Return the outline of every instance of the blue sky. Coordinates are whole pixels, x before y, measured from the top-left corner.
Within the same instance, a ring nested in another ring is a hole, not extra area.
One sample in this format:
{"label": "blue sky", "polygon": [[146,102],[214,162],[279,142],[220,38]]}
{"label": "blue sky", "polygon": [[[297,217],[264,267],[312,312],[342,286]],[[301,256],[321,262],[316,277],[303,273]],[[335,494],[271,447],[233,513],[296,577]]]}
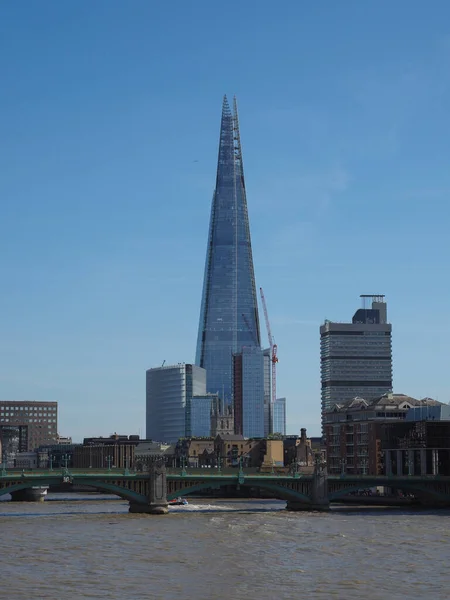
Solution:
{"label": "blue sky", "polygon": [[436,0],[429,7],[421,1],[266,2],[154,1],[81,0],[75,3],[33,0],[4,3],[0,9],[0,314],[0,399],[58,400],[60,432],[79,440],[85,435],[145,432],[145,369],[166,363],[194,361],[209,214],[215,176],[222,96],[237,94],[257,285],[264,288],[279,353],[278,393],[288,398],[288,432],[295,433],[304,425],[312,436],[320,432],[319,327],[324,318],[347,321],[358,307],[360,293],[386,293],[393,332],[395,390],[418,397],[427,395],[449,402],[450,390],[446,376],[450,327],[446,312],[450,297],[448,270],[450,95],[450,3]]}

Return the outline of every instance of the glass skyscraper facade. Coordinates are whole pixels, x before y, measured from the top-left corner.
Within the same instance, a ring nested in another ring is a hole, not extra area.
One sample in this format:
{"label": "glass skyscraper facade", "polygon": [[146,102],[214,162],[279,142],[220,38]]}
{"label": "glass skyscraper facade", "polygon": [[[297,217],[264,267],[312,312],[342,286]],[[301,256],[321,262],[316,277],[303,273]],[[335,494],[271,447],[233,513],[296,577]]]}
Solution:
{"label": "glass skyscraper facade", "polygon": [[[196,355],[196,364],[207,370],[207,392],[219,394],[225,404],[231,403],[233,398],[233,355],[242,351],[243,346],[260,347],[260,330],[245,187],[237,108],[235,99],[232,112],[225,96],[222,111],[216,184],[212,203]],[[261,375],[261,382],[254,384],[262,388],[263,384]],[[261,408],[262,413],[264,400],[262,393]]]}
{"label": "glass skyscraper facade", "polygon": [[264,437],[266,437],[272,433],[271,408],[271,397],[272,393],[271,378],[272,363],[271,358],[271,352],[270,348],[263,350],[264,374]]}
{"label": "glass skyscraper facade", "polygon": [[204,395],[206,391],[206,370],[191,364],[180,363],[180,364],[149,369],[146,373],[146,437],[155,441],[173,443],[186,436],[187,410],[188,401],[194,396]]}
{"label": "glass skyscraper facade", "polygon": [[218,403],[218,398],[217,394],[206,394],[199,396],[194,396],[187,399],[186,422],[186,437],[209,437],[211,434],[211,413]]}
{"label": "glass skyscraper facade", "polygon": [[279,398],[274,401],[272,408],[272,433],[286,435],[286,398]]}
{"label": "glass skyscraper facade", "polygon": [[234,375],[233,380],[234,386],[235,432],[248,438],[263,438],[265,433],[264,390],[264,367],[263,352],[260,347],[247,346],[242,348],[241,352],[234,355],[233,360]]}

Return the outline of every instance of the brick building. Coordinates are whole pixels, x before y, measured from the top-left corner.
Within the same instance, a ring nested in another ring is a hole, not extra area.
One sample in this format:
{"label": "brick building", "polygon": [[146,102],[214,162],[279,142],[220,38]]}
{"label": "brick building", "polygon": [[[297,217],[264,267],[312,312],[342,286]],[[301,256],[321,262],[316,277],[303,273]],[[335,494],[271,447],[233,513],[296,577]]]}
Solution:
{"label": "brick building", "polygon": [[0,443],[2,456],[13,457],[19,452],[28,452],[33,451],[40,446],[45,444],[54,443],[57,438],[58,412],[58,402],[16,401],[0,401]]}
{"label": "brick building", "polygon": [[424,407],[441,404],[431,399],[418,400],[403,394],[387,393],[376,399],[369,401],[362,398],[356,398],[348,402],[334,405],[333,409],[324,415],[326,436],[326,449],[328,472],[332,474],[346,473],[375,475],[384,473],[384,455],[381,442],[383,425],[388,423],[404,421],[409,410],[414,407]]}

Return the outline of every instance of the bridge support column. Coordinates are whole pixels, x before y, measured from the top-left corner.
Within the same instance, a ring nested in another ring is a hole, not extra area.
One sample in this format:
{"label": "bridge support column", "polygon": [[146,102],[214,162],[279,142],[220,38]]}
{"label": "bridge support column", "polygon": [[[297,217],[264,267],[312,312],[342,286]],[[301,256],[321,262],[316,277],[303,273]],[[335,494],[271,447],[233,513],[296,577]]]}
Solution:
{"label": "bridge support column", "polygon": [[390,450],[386,450],[385,453],[385,471],[387,476],[392,476],[392,451]]}
{"label": "bridge support column", "polygon": [[149,475],[149,491],[146,503],[138,503],[130,502],[129,511],[130,513],[153,514],[167,514],[168,512],[167,492],[166,469],[165,464],[163,459],[157,459],[150,464]]}
{"label": "bridge support column", "polygon": [[421,473],[420,473],[422,476],[427,474],[427,466],[426,453],[426,449],[420,449],[420,461]]}
{"label": "bridge support column", "polygon": [[312,503],[312,510],[323,511],[329,510],[330,506],[328,491],[328,477],[326,463],[322,461],[322,456],[318,454],[315,466],[311,497]]}
{"label": "bridge support column", "polygon": [[325,463],[324,463],[320,454],[316,455],[316,460],[311,493],[310,502],[305,502],[293,500],[289,500],[287,503],[286,509],[292,511],[327,511],[330,509],[330,505],[328,493],[328,477]]}

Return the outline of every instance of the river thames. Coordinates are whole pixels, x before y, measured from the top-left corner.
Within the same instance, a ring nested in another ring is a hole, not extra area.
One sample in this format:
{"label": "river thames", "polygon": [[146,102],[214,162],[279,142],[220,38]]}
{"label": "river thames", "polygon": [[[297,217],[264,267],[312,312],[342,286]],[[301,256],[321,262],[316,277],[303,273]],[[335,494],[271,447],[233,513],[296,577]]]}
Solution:
{"label": "river thames", "polygon": [[0,563],[0,598],[19,600],[70,600],[103,598],[109,600],[173,599],[236,600],[255,598],[259,600],[335,598],[346,600],[424,599],[447,600],[450,596],[450,572],[448,566],[450,551],[449,511],[412,511],[401,509],[334,509],[329,513],[290,513],[284,510],[284,502],[252,500],[191,500],[187,507],[173,507],[167,516],[129,515],[126,501],[77,494],[60,502],[61,496],[50,494],[44,503],[22,503],[0,502],[0,529],[2,540]]}

